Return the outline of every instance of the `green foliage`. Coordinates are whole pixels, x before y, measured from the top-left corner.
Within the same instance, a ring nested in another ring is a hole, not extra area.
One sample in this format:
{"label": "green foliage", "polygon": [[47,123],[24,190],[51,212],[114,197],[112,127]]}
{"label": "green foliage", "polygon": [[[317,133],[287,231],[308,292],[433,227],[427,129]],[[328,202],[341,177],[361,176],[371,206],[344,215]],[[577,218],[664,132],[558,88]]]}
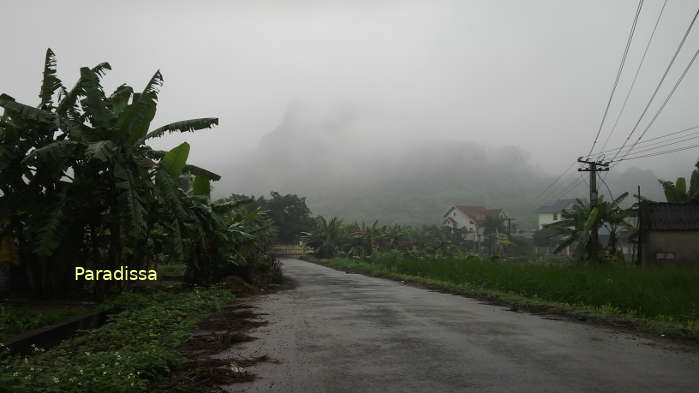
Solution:
{"label": "green foliage", "polygon": [[314,221],[311,217],[311,212],[306,203],[306,198],[293,194],[282,195],[276,192],[272,191],[269,199],[262,196],[254,200],[254,197],[240,196],[242,198],[247,198],[252,199],[251,204],[254,208],[258,208],[266,213],[269,218],[277,228],[277,242],[285,244],[290,244],[298,241],[302,233],[310,231],[314,225]]}
{"label": "green foliage", "polygon": [[395,224],[391,225],[381,225],[377,220],[371,225],[354,223],[347,225],[343,224],[341,219],[335,217],[329,221],[322,217],[317,217],[314,228],[302,236],[303,241],[310,247],[315,250],[316,255],[326,258],[338,255],[360,258],[368,257],[376,253],[391,251],[399,252],[422,257],[429,256],[452,256],[478,252],[478,245],[473,241],[467,239],[470,233],[462,229],[452,229],[448,227],[426,226],[417,228]]}
{"label": "green foliage", "polygon": [[21,333],[60,322],[72,317],[82,315],[94,310],[94,306],[76,305],[51,305],[33,304],[12,304],[0,305],[0,342]]}
{"label": "green foliage", "polygon": [[211,313],[218,311],[234,297],[229,291],[221,289],[207,289],[186,292],[141,294],[126,292],[107,302],[105,308],[121,312],[111,316],[109,322],[85,335],[66,341],[47,351],[37,348],[34,354],[25,358],[10,357],[0,361],[0,390],[5,389],[14,393],[75,392],[148,392],[164,377],[184,359],[177,350],[190,336],[192,330]]}
{"label": "green foliage", "polygon": [[192,132],[203,129],[211,128],[218,124],[218,118],[202,118],[198,119],[194,119],[172,123],[166,125],[158,128],[148,133],[144,138],[147,139],[161,137],[167,133],[182,132]]}
{"label": "green foliage", "polygon": [[169,173],[172,177],[177,177],[181,175],[187,160],[189,154],[190,148],[188,143],[185,142],[167,152],[161,161],[159,165]]}
{"label": "green foliage", "polygon": [[211,192],[211,187],[209,178],[202,176],[195,176],[192,185],[192,193],[195,195],[204,196],[208,198]]}
{"label": "green foliage", "polygon": [[502,262],[486,260],[475,257],[434,259],[413,257],[395,253],[374,255],[368,263],[349,259],[335,259],[330,261],[331,265],[341,267],[360,268],[365,272],[373,274],[398,274],[431,279],[478,289],[488,289],[517,294],[522,296],[565,303],[600,307],[609,306],[639,317],[663,320],[673,320],[695,326],[699,320],[699,287],[695,284],[699,278],[699,270],[691,267],[659,267],[645,268],[609,265],[591,265]]}
{"label": "green foliage", "polygon": [[628,219],[632,214],[631,209],[621,209],[620,204],[629,194],[624,193],[611,202],[605,201],[604,197],[600,196],[595,207],[591,209],[587,202],[578,199],[573,209],[561,212],[561,220],[545,226],[550,238],[555,237],[560,239],[555,252],[559,252],[572,245],[576,259],[584,261],[598,261],[602,259],[600,246],[594,242],[591,233],[594,227],[606,227],[610,233],[609,250],[608,255],[617,255],[616,241],[617,231],[622,228],[629,232],[634,230]]}
{"label": "green foliage", "polygon": [[683,177],[678,177],[674,184],[672,181],[659,180],[666,198],[666,201],[672,203],[688,203],[699,202],[699,162],[698,160],[691,175],[689,187],[687,187],[686,179]]}
{"label": "green foliage", "polygon": [[[148,132],[156,111],[158,93],[164,79],[158,70],[139,94],[124,83],[111,94],[105,94],[100,80],[111,67],[106,63],[81,68],[79,81],[68,91],[56,76],[55,54],[47,50],[39,109],[18,103],[8,95],[0,95],[0,107],[5,108],[0,123],[0,220],[8,223],[1,245],[16,243],[24,279],[36,295],[51,296],[90,292],[103,295],[120,283],[106,282],[77,282],[72,276],[73,266],[88,266],[97,270],[126,264],[133,269],[150,267],[162,260],[187,264],[187,278],[194,282],[209,282],[235,267],[260,262],[266,265],[273,263],[266,254],[269,233],[262,229],[266,224],[262,214],[245,215],[239,206],[228,206],[209,201],[210,181],[220,180],[220,175],[187,163],[190,147],[186,142],[167,152],[153,150],[144,140],[173,132],[184,132],[213,127],[219,123],[217,118],[205,118],[175,122]],[[57,89],[62,93],[55,99]]]}

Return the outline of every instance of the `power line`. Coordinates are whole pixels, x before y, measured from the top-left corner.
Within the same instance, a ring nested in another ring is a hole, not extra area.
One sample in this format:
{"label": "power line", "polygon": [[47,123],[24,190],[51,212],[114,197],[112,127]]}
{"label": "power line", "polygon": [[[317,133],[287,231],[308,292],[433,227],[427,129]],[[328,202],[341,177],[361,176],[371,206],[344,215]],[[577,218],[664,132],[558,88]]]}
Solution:
{"label": "power line", "polygon": [[642,120],[657,94],[669,72],[686,40],[693,27],[696,20],[699,15],[699,10],[698,9],[691,22],[683,36],[670,61],[655,89],[652,95],[640,116],[619,150],[617,152],[612,159],[612,161],[614,160],[626,145]]}
{"label": "power line", "polygon": [[697,50],[692,58],[682,73],[663,103],[642,133],[638,138],[634,144],[630,147],[622,158],[630,154],[631,152],[640,141],[654,123],[669,101],[688,72],[691,67],[699,54],[699,50]]}
{"label": "power line", "polygon": [[534,200],[539,200],[541,197],[545,195],[547,191],[553,187],[557,182],[561,180],[566,173],[570,171],[575,164],[577,162],[573,161],[555,180],[551,183],[539,194],[537,196]]}
{"label": "power line", "polygon": [[678,148],[666,151],[659,152],[646,154],[644,155],[636,156],[624,157],[615,161],[616,162],[624,161],[643,158],[652,157],[684,151],[699,148],[699,143],[694,145],[686,146],[687,147]]}
{"label": "power line", "polygon": [[651,147],[646,147],[642,149],[633,151],[634,154],[652,151],[655,150],[685,142],[697,139],[699,138],[699,135],[693,135],[695,136],[685,137],[687,138],[677,140],[673,142],[665,143]]}
{"label": "power line", "polygon": [[[661,139],[680,134],[686,133],[690,131],[699,129],[699,126],[694,126],[662,135],[641,141],[639,144],[645,144],[650,143],[650,145],[645,146],[650,146],[655,145],[659,143],[665,143],[667,140],[659,140]],[[615,147],[610,149],[596,153],[595,156],[600,159],[606,154],[617,150],[622,147]],[[680,135],[673,138],[669,138],[668,140],[673,140],[687,137],[684,135]],[[649,142],[658,141],[654,143]],[[699,132],[698,130],[694,132]]]}
{"label": "power line", "polygon": [[550,200],[554,201],[559,199],[562,197],[566,196],[576,188],[581,183],[581,179],[579,178],[575,181],[571,182],[563,191],[557,194],[554,198],[550,199]]}
{"label": "power line", "polygon": [[600,123],[594,140],[587,157],[591,155],[598,140],[604,123],[608,114],[609,109],[624,67],[632,40],[634,35],[638,20],[643,4],[644,0],[639,0],[635,16],[628,36],[627,41],[612,89]]}
{"label": "power line", "polygon": [[665,0],[663,4],[648,41],[643,52],[640,62],[636,70],[632,81],[629,89],[624,100],[621,108],[616,118],[612,128],[605,141],[604,145],[602,146],[602,150],[604,150],[615,131],[622,115],[623,114],[640,72],[648,51],[653,39],[663,14],[665,8],[667,4],[668,0]]}
{"label": "power line", "polygon": [[600,176],[599,178],[605,186],[609,194],[610,198],[610,202],[613,202],[614,200],[613,192],[612,192],[611,188],[608,184],[604,178],[605,177]]}

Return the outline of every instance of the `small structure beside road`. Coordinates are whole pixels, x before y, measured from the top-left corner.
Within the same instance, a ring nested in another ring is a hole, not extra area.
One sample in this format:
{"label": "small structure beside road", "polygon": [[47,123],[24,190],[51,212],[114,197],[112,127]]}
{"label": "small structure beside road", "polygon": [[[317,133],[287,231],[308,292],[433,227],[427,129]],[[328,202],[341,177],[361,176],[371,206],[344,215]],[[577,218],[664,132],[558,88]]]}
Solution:
{"label": "small structure beside road", "polygon": [[642,202],[640,210],[640,261],[642,265],[665,264],[699,265],[699,204],[677,203]]}

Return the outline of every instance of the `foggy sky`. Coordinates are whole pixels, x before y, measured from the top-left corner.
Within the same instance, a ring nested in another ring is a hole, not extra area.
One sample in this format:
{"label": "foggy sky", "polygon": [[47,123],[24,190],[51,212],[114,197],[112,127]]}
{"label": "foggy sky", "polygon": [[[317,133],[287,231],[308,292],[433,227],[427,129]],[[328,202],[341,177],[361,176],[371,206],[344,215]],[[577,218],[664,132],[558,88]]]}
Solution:
{"label": "foggy sky", "polygon": [[[329,113],[351,113],[350,135],[356,135],[351,148],[366,152],[381,152],[378,148],[438,139],[471,142],[487,147],[518,146],[534,169],[549,177],[557,175],[570,161],[588,152],[608,98],[633,17],[637,1],[329,1],[148,1],[109,2],[47,1],[1,2],[0,15],[5,34],[0,65],[0,90],[27,104],[37,104],[44,52],[50,46],[58,56],[59,77],[70,87],[77,80],[79,68],[108,60],[113,68],[104,81],[108,91],[125,82],[140,90],[158,68],[165,77],[154,127],[168,122],[206,116],[219,116],[221,126],[210,131],[163,138],[152,144],[166,149],[186,140],[193,146],[189,160],[226,176],[237,157],[245,157],[257,148],[262,139],[280,125],[290,107],[304,107],[306,119],[322,118]],[[608,147],[617,147],[634,124],[698,6],[699,1],[670,0],[624,116]],[[646,138],[699,124],[699,69],[691,71]],[[609,119],[615,118],[663,1],[648,1],[644,7]],[[626,162],[618,170],[635,166],[666,177],[686,176],[697,159],[696,151]],[[699,26],[690,36],[649,114],[649,119],[699,45]],[[600,137],[604,142],[610,122]]]}

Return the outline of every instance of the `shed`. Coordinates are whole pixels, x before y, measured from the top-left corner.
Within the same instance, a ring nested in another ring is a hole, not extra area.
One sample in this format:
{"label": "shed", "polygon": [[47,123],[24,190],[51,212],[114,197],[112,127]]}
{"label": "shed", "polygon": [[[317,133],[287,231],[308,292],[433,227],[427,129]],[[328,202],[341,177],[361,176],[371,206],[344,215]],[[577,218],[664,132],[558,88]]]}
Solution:
{"label": "shed", "polygon": [[645,265],[662,264],[678,264],[699,266],[699,204],[673,203],[643,202],[640,209],[641,249],[641,263]]}

